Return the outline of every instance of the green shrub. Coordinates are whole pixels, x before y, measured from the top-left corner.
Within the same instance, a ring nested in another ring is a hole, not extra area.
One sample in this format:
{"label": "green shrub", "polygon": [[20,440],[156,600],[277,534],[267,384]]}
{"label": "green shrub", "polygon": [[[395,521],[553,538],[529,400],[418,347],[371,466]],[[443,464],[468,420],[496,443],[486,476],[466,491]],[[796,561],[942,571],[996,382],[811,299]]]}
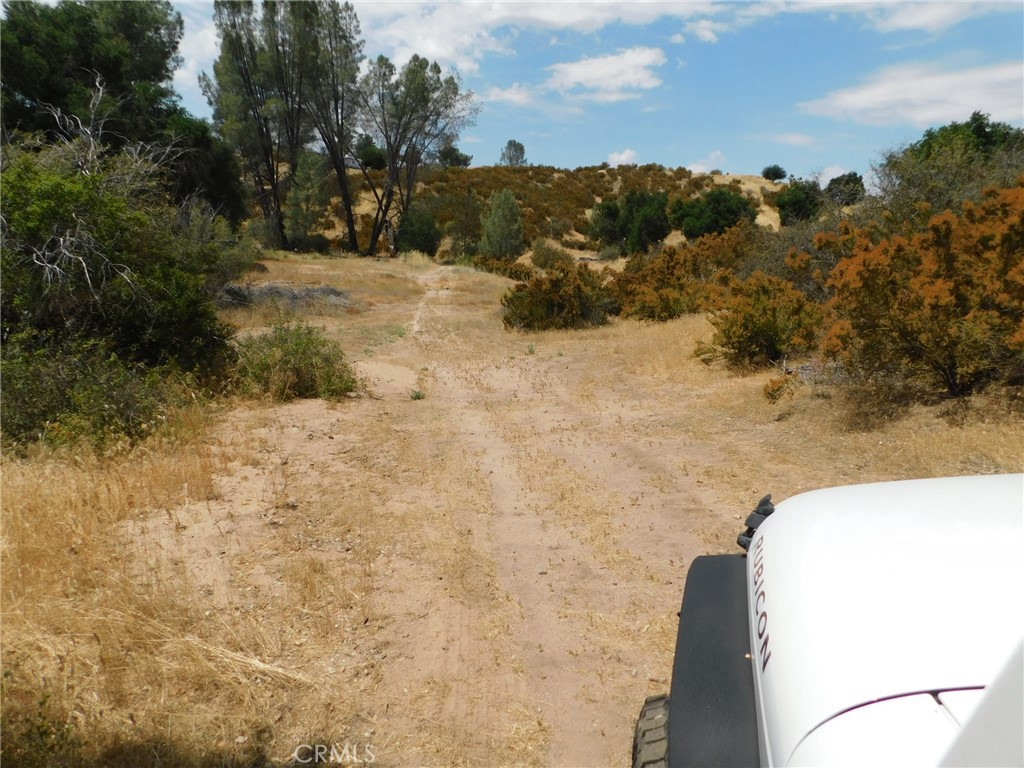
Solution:
{"label": "green shrub", "polygon": [[796,222],[813,219],[817,216],[822,207],[824,198],[821,188],[817,181],[794,180],[775,197],[775,203],[780,215],[781,224],[785,227]]}
{"label": "green shrub", "polygon": [[604,201],[595,206],[589,233],[603,244],[618,246],[623,255],[646,252],[649,247],[667,237],[671,230],[666,210],[668,197],[667,193],[631,189],[618,200]]}
{"label": "green shrub", "polygon": [[289,246],[292,251],[299,253],[312,253],[325,254],[330,251],[331,244],[329,239],[321,233],[313,234],[298,234],[289,238]]}
{"label": "green shrub", "polygon": [[318,398],[337,400],[357,389],[357,379],[339,344],[324,337],[323,329],[301,324],[279,324],[268,333],[243,339],[238,344],[237,376],[240,390],[248,396],[267,395],[277,403],[299,398]]}
{"label": "green shrub", "polygon": [[501,300],[505,311],[503,319],[505,327],[532,330],[563,329],[579,329],[607,323],[609,313],[615,310],[613,297],[602,284],[600,277],[585,266],[565,265],[513,287]]}
{"label": "green shrub", "polygon": [[715,329],[711,347],[702,344],[696,353],[706,361],[722,356],[731,364],[757,367],[780,361],[788,355],[812,349],[823,322],[823,312],[820,306],[811,301],[787,281],[757,271],[747,280],[734,282],[724,308],[710,319]]}
{"label": "green shrub", "polygon": [[866,190],[861,175],[855,172],[850,172],[831,179],[825,189],[825,196],[836,204],[842,206],[850,206],[860,201],[865,195]]}
{"label": "green shrub", "polygon": [[411,251],[419,251],[428,255],[433,258],[436,254],[442,238],[442,233],[433,214],[423,206],[415,204],[401,217],[398,239],[398,248],[400,252]]}
{"label": "green shrub", "polygon": [[513,261],[525,251],[522,216],[513,191],[506,188],[494,194],[486,211],[481,218],[482,237],[479,244],[480,254],[494,259]]}
{"label": "green shrub", "polygon": [[572,257],[560,250],[552,247],[542,240],[539,240],[533,243],[531,260],[535,266],[541,269],[548,270],[561,267],[565,268],[575,263]]}
{"label": "green shrub", "polygon": [[669,220],[671,225],[681,230],[688,239],[695,239],[709,233],[721,234],[726,230],[738,224],[741,220],[755,221],[757,211],[751,201],[742,194],[726,187],[716,187],[697,199],[685,201],[681,199],[674,201],[669,211]]}
{"label": "green shrub", "polygon": [[209,287],[220,270],[217,259],[224,246],[219,234],[229,229],[201,226],[198,219],[168,205],[160,181],[160,167],[126,154],[90,157],[81,141],[39,149],[5,146],[2,173],[4,204],[4,246],[1,254],[5,297],[1,308],[4,330],[12,334],[28,333],[36,343],[51,344],[53,339],[102,339],[121,359],[152,365],[172,364],[187,370],[216,368],[227,347],[228,330],[216,316]]}
{"label": "green shrub", "polygon": [[174,392],[160,371],[124,361],[99,340],[66,341],[62,344],[41,345],[23,334],[8,340],[2,348],[2,380],[3,402],[2,434],[4,445],[19,448],[31,442],[72,443],[83,440],[101,448],[124,440],[134,442],[157,430],[165,421],[167,411],[175,402]]}

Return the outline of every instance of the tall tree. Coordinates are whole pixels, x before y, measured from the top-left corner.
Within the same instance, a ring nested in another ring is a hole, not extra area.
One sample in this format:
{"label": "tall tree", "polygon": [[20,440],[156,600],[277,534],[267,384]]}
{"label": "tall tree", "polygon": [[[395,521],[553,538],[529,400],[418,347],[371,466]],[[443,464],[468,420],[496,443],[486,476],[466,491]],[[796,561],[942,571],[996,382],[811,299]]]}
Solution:
{"label": "tall tree", "polygon": [[270,87],[261,38],[253,1],[214,0],[214,21],[220,37],[221,52],[214,64],[214,76],[201,75],[201,86],[213,110],[213,123],[221,134],[240,154],[245,172],[253,184],[256,199],[266,220],[273,226],[282,246],[287,244],[284,222],[280,169],[280,145],[271,118]]}
{"label": "tall tree", "polygon": [[238,169],[230,148],[210,131],[209,125],[185,111],[172,87],[171,76],[182,61],[177,52],[183,29],[182,17],[168,2],[61,2],[56,5],[8,0],[4,7],[5,18],[0,23],[0,72],[0,114],[5,142],[11,140],[15,131],[40,133],[47,139],[68,142],[80,127],[87,127],[105,152],[136,144],[173,146],[173,164],[165,167],[175,199],[180,202],[197,195],[237,223],[245,212]]}
{"label": "tall tree", "polygon": [[300,15],[300,22],[310,54],[304,62],[307,69],[304,88],[306,111],[317,132],[338,182],[347,231],[349,250],[358,251],[358,243],[354,212],[354,201],[348,178],[347,158],[352,156],[357,104],[356,91],[359,68],[364,58],[359,21],[350,2],[340,3],[336,0],[317,0],[316,4],[310,4],[312,12]]}
{"label": "tall tree", "polygon": [[524,145],[514,139],[510,139],[502,151],[500,159],[500,164],[505,166],[514,167],[521,167],[526,165],[526,157]]}
{"label": "tall tree", "polygon": [[[954,122],[936,129],[928,129],[920,140],[903,148],[886,153],[881,163],[873,167],[880,198],[887,209],[900,221],[914,221],[920,227],[926,226],[931,214],[947,210],[957,211],[965,200],[979,200],[984,189],[990,186],[1011,187],[1024,169],[1024,131],[1007,124],[991,121],[987,115],[975,111],[966,123]],[[931,209],[922,216],[920,203],[927,203]]]}
{"label": "tall tree", "polygon": [[310,33],[310,22],[317,18],[316,5],[310,2],[282,2],[278,0],[263,0],[261,19],[262,39],[268,72],[271,114],[276,120],[284,156],[293,177],[297,168],[301,149],[311,136],[303,118],[305,104],[304,93],[313,39]]}
{"label": "tall tree", "polygon": [[447,142],[454,142],[463,128],[473,122],[478,111],[471,91],[463,91],[457,74],[442,75],[440,66],[414,54],[410,61],[399,71],[387,57],[380,56],[370,64],[358,88],[363,129],[384,152],[387,165],[383,182],[379,183],[363,168],[364,176],[371,188],[377,204],[368,250],[374,253],[382,233],[387,229],[392,250],[397,242],[395,219],[412,205],[417,173],[422,164],[432,158]]}
{"label": "tall tree", "polygon": [[442,167],[448,168],[455,167],[468,167],[472,160],[472,156],[461,151],[451,142],[447,142],[441,149],[438,154],[438,159]]}
{"label": "tall tree", "polygon": [[283,209],[287,181],[294,176],[301,149],[310,137],[303,119],[303,91],[309,48],[304,32],[309,26],[306,18],[315,8],[309,3],[282,3],[271,0],[263,1],[261,17],[257,18],[253,0],[214,0],[214,21],[221,39],[221,52],[214,65],[214,79],[203,73],[201,84],[209,102],[214,109],[214,123],[228,142],[236,147],[243,159],[245,171],[252,181],[264,218],[270,222],[282,246],[287,246]]}

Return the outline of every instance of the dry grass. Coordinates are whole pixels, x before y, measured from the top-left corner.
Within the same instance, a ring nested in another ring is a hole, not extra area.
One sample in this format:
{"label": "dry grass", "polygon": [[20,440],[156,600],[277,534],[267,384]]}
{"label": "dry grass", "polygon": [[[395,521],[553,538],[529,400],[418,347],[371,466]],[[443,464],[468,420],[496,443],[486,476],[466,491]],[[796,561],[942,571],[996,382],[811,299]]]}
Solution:
{"label": "dry grass", "polygon": [[[339,700],[338,690],[356,690],[369,673],[362,655],[340,660],[320,638],[342,637],[352,649],[375,617],[372,607],[372,562],[380,548],[368,516],[372,503],[365,490],[352,495],[343,505],[311,511],[316,525],[276,527],[294,511],[295,480],[262,440],[242,435],[234,443],[209,444],[209,433],[200,428],[189,440],[173,445],[151,443],[113,461],[82,452],[42,455],[3,462],[3,559],[4,761],[16,765],[178,766],[257,765],[284,758],[300,743],[333,743],[349,735],[358,715],[358,702]],[[220,499],[214,477],[239,466],[261,467],[266,479],[256,491],[263,513],[277,516],[251,549],[236,553],[232,567],[251,565],[245,579],[229,572],[229,601],[209,584],[210,568],[222,567],[227,548],[247,523],[239,497]],[[221,540],[206,535],[205,528],[236,524],[236,533]],[[328,543],[346,541],[353,554],[342,562]],[[284,585],[280,595],[260,594],[258,587],[269,582]],[[253,427],[265,419],[256,411]],[[275,553],[301,552],[294,558]]]}
{"label": "dry grass", "polygon": [[[81,450],[73,454],[52,453],[3,462],[3,621],[5,758],[16,764],[130,764],[149,752],[176,765],[208,764],[210,758],[244,762],[252,751],[250,745],[235,747],[234,736],[252,725],[247,687],[237,683],[254,672],[277,676],[277,671],[259,666],[257,638],[237,633],[229,642],[211,633],[199,606],[189,599],[185,570],[167,572],[139,559],[122,534],[124,523],[148,509],[169,512],[185,502],[207,499],[223,460],[196,436],[173,446],[151,441],[127,457],[108,460]],[[196,730],[208,738],[193,740]]]}

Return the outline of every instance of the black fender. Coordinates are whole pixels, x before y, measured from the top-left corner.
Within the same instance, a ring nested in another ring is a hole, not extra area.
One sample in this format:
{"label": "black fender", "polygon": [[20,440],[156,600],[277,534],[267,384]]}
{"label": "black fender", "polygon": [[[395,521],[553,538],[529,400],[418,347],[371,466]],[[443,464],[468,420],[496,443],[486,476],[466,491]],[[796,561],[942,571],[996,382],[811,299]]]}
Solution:
{"label": "black fender", "polygon": [[691,565],[684,590],[673,668],[668,719],[668,767],[675,768],[694,766],[755,766],[759,764],[758,734],[747,606],[747,560],[745,555],[698,556]]}

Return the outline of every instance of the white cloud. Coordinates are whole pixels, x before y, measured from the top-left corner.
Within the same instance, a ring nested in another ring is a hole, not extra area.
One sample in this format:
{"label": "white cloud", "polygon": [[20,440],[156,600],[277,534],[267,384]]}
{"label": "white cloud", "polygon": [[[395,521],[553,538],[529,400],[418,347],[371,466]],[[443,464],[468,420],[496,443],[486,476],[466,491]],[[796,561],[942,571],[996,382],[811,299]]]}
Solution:
{"label": "white cloud", "polygon": [[[975,2],[919,2],[917,3],[892,3],[880,4],[877,8],[868,10],[866,14],[880,32],[891,32],[905,30],[919,30],[934,33],[951,27],[967,19],[998,10],[1006,10],[1007,3]],[[1017,8],[1019,14],[1019,4]]]}
{"label": "white cloud", "polygon": [[725,23],[713,21],[709,19],[702,19],[687,24],[685,28],[687,32],[703,42],[712,43],[717,43],[719,39],[719,35],[729,29],[729,25]]}
{"label": "white cloud", "polygon": [[368,50],[382,51],[400,65],[409,59],[414,52],[445,65],[454,65],[461,73],[476,73],[484,57],[490,54],[515,55],[514,40],[520,30],[593,33],[611,24],[645,25],[663,17],[686,19],[715,10],[712,3],[647,2],[641,3],[547,2],[398,2],[390,3],[357,1],[353,4],[360,20]]}
{"label": "white cloud", "polygon": [[717,149],[709,153],[707,157],[687,165],[686,167],[693,173],[707,173],[713,170],[721,170],[725,163],[726,158],[724,154],[721,150]]}
{"label": "white cloud", "polygon": [[516,83],[509,87],[502,89],[503,88],[492,87],[482,94],[483,101],[488,101],[510,103],[519,106],[530,106],[534,103],[536,94],[535,90],[525,85]]}
{"label": "white cloud", "polygon": [[940,32],[968,19],[996,12],[1013,12],[1019,17],[1019,4],[1008,2],[980,2],[976,0],[958,0],[942,2],[894,2],[890,0],[881,0],[850,2],[850,0],[775,0],[768,2],[735,4],[736,23],[744,24],[785,13],[844,15],[865,18],[871,26],[883,33],[911,30],[933,33]]}
{"label": "white cloud", "polygon": [[654,89],[662,83],[653,70],[665,64],[668,60],[660,48],[634,47],[611,55],[582,59],[578,61],[555,64],[547,68],[551,73],[545,84],[546,88],[564,94],[571,94],[595,101],[611,102],[638,97],[636,91]]}
{"label": "white cloud", "polygon": [[683,44],[686,42],[686,38],[682,33],[677,33],[670,36],[670,41],[674,44]]}
{"label": "white cloud", "polygon": [[1024,62],[1008,62],[1001,64],[954,71],[944,71],[922,64],[899,65],[882,70],[860,85],[835,91],[815,100],[799,103],[798,107],[806,113],[871,125],[895,125],[908,124],[917,127],[926,127],[965,119],[976,110],[988,113],[994,120],[1019,122],[1024,112]]}
{"label": "white cloud", "polygon": [[775,143],[801,147],[813,146],[818,141],[812,136],[796,132],[792,133],[786,133],[770,135],[764,138]]}
{"label": "white cloud", "polygon": [[824,168],[818,175],[818,180],[821,186],[824,187],[832,180],[847,173],[847,169],[842,166],[836,165],[832,165]]}
{"label": "white cloud", "polygon": [[613,152],[609,155],[608,160],[609,165],[613,167],[624,165],[635,164],[639,154],[634,150],[628,148],[621,152]]}
{"label": "white cloud", "polygon": [[209,114],[209,109],[198,85],[198,77],[204,71],[212,77],[213,63],[219,54],[219,40],[212,16],[213,7],[211,3],[176,3],[174,7],[182,14],[184,25],[184,33],[179,45],[179,53],[183,60],[182,65],[173,74],[173,87],[182,97],[182,103],[189,111],[198,116]]}

